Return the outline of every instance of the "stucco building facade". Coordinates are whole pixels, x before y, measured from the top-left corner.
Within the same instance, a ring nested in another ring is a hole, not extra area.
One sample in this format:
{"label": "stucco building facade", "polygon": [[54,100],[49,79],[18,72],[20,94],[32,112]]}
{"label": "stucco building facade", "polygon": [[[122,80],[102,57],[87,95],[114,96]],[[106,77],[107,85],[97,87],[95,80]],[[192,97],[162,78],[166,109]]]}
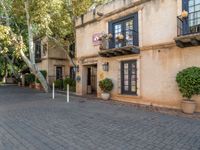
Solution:
{"label": "stucco building facade", "polygon": [[67,56],[67,51],[62,47],[52,40],[46,37],[42,38],[40,38],[35,40],[34,43],[36,59],[37,66],[38,66],[40,70],[46,70],[47,72],[47,82],[51,85],[56,80],[60,79],[64,79],[65,77],[69,77],[73,75],[73,72],[71,71],[74,71],[73,66],[70,62]]}
{"label": "stucco building facade", "polygon": [[[198,11],[200,10],[200,2],[197,0],[113,0],[112,2],[102,5],[82,16],[76,20],[76,40],[77,62],[79,69],[77,75],[80,79],[77,83],[77,95],[84,95],[93,91],[99,96],[101,92],[98,86],[98,82],[105,78],[111,78],[114,84],[114,88],[111,93],[112,99],[142,104],[179,109],[181,100],[183,99],[178,89],[175,79],[178,72],[188,67],[195,66],[200,66],[199,29]],[[198,104],[196,111],[200,111],[200,97],[196,96],[194,98]],[[189,13],[186,19],[180,16],[185,9]],[[109,32],[111,36],[107,38],[107,42],[102,40],[102,35],[108,35]]]}

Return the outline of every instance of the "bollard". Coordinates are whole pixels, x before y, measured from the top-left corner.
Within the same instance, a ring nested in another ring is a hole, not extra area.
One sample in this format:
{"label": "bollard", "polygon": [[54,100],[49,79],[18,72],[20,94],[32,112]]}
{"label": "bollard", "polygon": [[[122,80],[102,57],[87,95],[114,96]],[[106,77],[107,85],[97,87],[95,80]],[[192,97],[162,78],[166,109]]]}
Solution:
{"label": "bollard", "polygon": [[69,84],[67,84],[67,103],[69,103]]}
{"label": "bollard", "polygon": [[52,99],[55,99],[55,84],[53,82],[53,86],[52,95]]}

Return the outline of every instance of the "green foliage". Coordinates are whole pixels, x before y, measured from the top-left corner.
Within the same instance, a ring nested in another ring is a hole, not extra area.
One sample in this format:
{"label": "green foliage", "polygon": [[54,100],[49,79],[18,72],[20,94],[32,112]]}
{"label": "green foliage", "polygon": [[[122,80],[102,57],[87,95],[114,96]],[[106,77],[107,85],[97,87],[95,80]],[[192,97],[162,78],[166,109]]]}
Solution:
{"label": "green foliage", "polygon": [[64,90],[68,89],[67,88],[67,84],[69,84],[70,90],[71,91],[75,92],[76,90],[76,81],[68,77],[64,79]]}
{"label": "green foliage", "polygon": [[29,85],[35,82],[35,75],[31,73],[30,74],[26,74],[25,77],[25,84],[28,85]]}
{"label": "green foliage", "polygon": [[107,78],[103,80],[102,79],[99,83],[99,86],[103,92],[110,92],[113,88],[114,85],[113,84],[112,80]]}
{"label": "green foliage", "polygon": [[57,79],[59,80],[54,81],[55,87],[57,89],[61,89],[62,91],[63,87],[63,80],[61,79]]}
{"label": "green foliage", "polygon": [[197,95],[200,94],[200,68],[198,67],[191,67],[186,69],[185,69],[179,72],[176,77],[176,81],[178,85],[179,89],[179,90],[181,93],[183,97],[188,98],[189,101],[191,99],[193,95]]}
{"label": "green foliage", "polygon": [[[45,70],[40,70],[40,71],[46,80],[47,75],[47,71]],[[40,83],[41,82],[37,79],[36,78],[36,83]]]}

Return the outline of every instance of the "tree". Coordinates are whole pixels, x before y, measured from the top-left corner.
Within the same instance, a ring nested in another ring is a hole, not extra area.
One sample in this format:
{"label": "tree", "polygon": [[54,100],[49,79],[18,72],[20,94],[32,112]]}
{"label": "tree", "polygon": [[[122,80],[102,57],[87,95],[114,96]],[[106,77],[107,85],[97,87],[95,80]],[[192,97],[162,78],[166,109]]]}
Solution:
{"label": "tree", "polygon": [[[52,39],[65,50],[69,54],[69,48],[68,50],[69,45],[75,41],[74,35],[75,31],[75,18],[80,15],[85,13],[91,5],[95,3],[98,4],[104,0],[92,1],[94,0],[0,0],[1,8],[0,7],[1,12],[0,13],[3,17],[5,21],[5,26],[9,28],[9,35],[10,41],[16,43],[10,47],[14,47],[14,52],[12,53],[20,54],[21,57],[30,69],[34,75],[38,78],[47,93],[48,91],[48,86],[47,82],[39,70],[35,62],[35,51],[33,41],[33,37],[39,37],[46,36]],[[70,60],[71,64],[75,65],[75,64],[68,54],[68,59]],[[3,54],[8,54],[11,50],[11,48],[7,49],[8,51]]]}

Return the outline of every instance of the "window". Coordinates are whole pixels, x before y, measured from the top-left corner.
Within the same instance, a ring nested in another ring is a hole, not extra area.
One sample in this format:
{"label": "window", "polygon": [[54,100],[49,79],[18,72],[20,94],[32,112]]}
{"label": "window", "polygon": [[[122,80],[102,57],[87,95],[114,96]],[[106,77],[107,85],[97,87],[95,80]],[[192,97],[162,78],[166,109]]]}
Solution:
{"label": "window", "polygon": [[56,80],[61,79],[63,79],[63,71],[61,66],[57,66],[56,69]]}
{"label": "window", "polygon": [[75,67],[70,67],[70,78],[74,80],[76,79],[76,74]]}
{"label": "window", "polygon": [[189,26],[190,30],[192,33],[199,32],[200,30],[200,0],[190,0],[188,1],[189,17],[189,21],[188,19],[189,23]]}
{"label": "window", "polygon": [[113,37],[111,41],[110,42],[110,48],[119,48],[121,47],[133,45],[138,46],[138,13],[136,13],[128,16],[109,23],[109,33],[112,33]]}
{"label": "window", "polygon": [[41,41],[36,41],[35,44],[35,58],[37,59],[41,59]]}
{"label": "window", "polygon": [[137,93],[137,61],[135,60],[131,60],[129,61],[125,61],[121,62],[121,88],[122,94],[127,94],[136,95]]}
{"label": "window", "polygon": [[188,11],[189,15],[188,18],[184,19],[183,20],[183,34],[194,33],[200,32],[200,0],[182,0],[183,8],[181,9]]}

